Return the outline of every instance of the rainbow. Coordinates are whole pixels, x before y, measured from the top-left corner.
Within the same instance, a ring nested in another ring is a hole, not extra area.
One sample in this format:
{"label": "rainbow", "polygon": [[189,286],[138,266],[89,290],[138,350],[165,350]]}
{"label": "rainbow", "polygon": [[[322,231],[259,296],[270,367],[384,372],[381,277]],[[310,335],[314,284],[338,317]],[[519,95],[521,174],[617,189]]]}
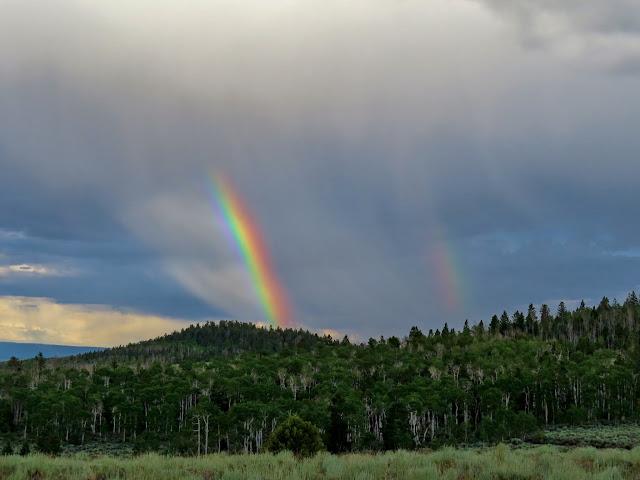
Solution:
{"label": "rainbow", "polygon": [[461,308],[465,302],[465,291],[460,273],[460,269],[456,258],[455,251],[450,243],[446,242],[444,232],[438,226],[434,225],[431,230],[431,239],[429,253],[432,263],[438,285],[439,295],[445,308],[451,311],[457,310]]}
{"label": "rainbow", "polygon": [[292,309],[286,293],[275,272],[264,238],[258,225],[239,193],[223,174],[215,174],[211,185],[214,207],[227,234],[229,242],[237,251],[246,266],[255,290],[266,318],[270,325],[286,328],[293,326]]}

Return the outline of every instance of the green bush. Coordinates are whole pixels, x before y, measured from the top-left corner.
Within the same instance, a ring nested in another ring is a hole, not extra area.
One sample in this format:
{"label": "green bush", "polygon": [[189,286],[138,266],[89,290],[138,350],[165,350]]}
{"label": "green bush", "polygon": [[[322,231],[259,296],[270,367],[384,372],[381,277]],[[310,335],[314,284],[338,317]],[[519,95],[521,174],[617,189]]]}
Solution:
{"label": "green bush", "polygon": [[296,415],[293,415],[279,425],[278,425],[269,437],[266,443],[266,449],[271,452],[275,453],[286,450],[290,451],[299,457],[309,457],[324,449],[323,443],[318,428],[310,422],[305,421]]}
{"label": "green bush", "polygon": [[146,431],[141,435],[140,435],[134,444],[133,448],[133,452],[136,456],[147,452],[160,451],[160,441],[158,435],[154,432]]}
{"label": "green bush", "polygon": [[[197,451],[197,447],[195,442],[190,438],[186,436],[179,436],[172,440],[169,446],[168,451],[169,454],[181,456],[194,456]],[[134,449],[135,452],[135,446]]]}
{"label": "green bush", "polygon": [[547,443],[568,446],[592,446],[598,448],[623,448],[630,449],[640,445],[640,426],[631,424],[626,425],[610,426],[603,425],[593,426],[571,427],[557,428],[543,432],[542,436],[531,439],[537,443]]}
{"label": "green bush", "polygon": [[13,448],[11,444],[10,440],[7,439],[5,444],[0,454],[5,455],[11,455],[15,452],[13,452]]}
{"label": "green bush", "polygon": [[40,452],[52,455],[60,454],[61,450],[61,446],[59,438],[55,434],[49,433],[45,433],[37,438],[36,443],[36,447]]}
{"label": "green bush", "polygon": [[21,446],[19,453],[22,456],[29,455],[30,453],[30,446],[28,441],[26,440],[24,440]]}

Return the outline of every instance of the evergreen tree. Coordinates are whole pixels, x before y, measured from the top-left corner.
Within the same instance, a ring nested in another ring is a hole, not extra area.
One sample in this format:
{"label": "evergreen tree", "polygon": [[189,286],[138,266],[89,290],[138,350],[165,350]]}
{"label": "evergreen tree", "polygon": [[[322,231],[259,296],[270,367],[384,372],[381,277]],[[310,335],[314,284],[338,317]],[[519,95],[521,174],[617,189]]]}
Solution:
{"label": "evergreen tree", "polygon": [[526,323],[524,315],[519,311],[516,311],[513,315],[513,329],[518,332],[521,333],[526,333]]}
{"label": "evergreen tree", "polygon": [[526,333],[532,335],[538,335],[538,320],[536,310],[532,303],[528,308],[526,319],[525,321],[526,325]]}
{"label": "evergreen tree", "polygon": [[490,324],[489,329],[489,333],[493,336],[497,335],[500,331],[500,322],[497,316],[498,315],[493,315]]}
{"label": "evergreen tree", "polygon": [[8,364],[8,368],[12,371],[16,373],[21,371],[22,369],[22,363],[17,357],[13,356],[9,359]]}
{"label": "evergreen tree", "polygon": [[551,334],[551,324],[552,318],[551,313],[549,308],[546,304],[542,304],[540,311],[541,313],[540,327],[542,338],[546,340],[546,339],[550,338]]}
{"label": "evergreen tree", "polygon": [[40,352],[35,356],[37,370],[40,372],[45,369],[46,365],[46,360],[42,352]]}
{"label": "evergreen tree", "polygon": [[504,336],[508,334],[511,330],[511,323],[508,315],[506,311],[503,311],[503,312],[500,318],[499,330],[500,334]]}
{"label": "evergreen tree", "polygon": [[395,349],[400,348],[401,343],[399,339],[397,337],[393,336],[388,339],[388,344],[390,347]]}
{"label": "evergreen tree", "polygon": [[480,320],[479,324],[475,326],[474,326],[473,330],[474,332],[474,336],[482,338],[486,333],[485,325],[484,324],[483,320]]}

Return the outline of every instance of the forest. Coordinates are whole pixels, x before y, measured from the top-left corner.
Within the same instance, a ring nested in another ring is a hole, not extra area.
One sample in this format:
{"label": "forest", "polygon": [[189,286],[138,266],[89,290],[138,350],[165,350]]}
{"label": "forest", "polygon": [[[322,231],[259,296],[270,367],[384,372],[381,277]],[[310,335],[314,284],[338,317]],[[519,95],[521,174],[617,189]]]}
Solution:
{"label": "forest", "polygon": [[562,426],[625,425],[639,421],[640,301],[633,291],[622,304],[604,298],[596,307],[581,305],[571,312],[562,302],[553,313],[547,305],[502,315],[456,330],[445,324],[440,330],[424,332],[414,325],[406,337],[372,338],[366,343],[353,343],[346,337],[340,340],[299,330],[263,329],[251,324],[231,321],[195,325],[153,340],[60,359],[37,358],[21,361],[14,358],[0,365],[0,435],[16,444],[32,442],[43,452],[56,453],[64,446],[131,444],[134,453],[153,452],[193,455],[218,452],[261,453],[272,430],[293,414],[318,427],[325,449],[334,453],[424,449],[453,445],[491,444],[506,441],[536,441],[542,431]]}

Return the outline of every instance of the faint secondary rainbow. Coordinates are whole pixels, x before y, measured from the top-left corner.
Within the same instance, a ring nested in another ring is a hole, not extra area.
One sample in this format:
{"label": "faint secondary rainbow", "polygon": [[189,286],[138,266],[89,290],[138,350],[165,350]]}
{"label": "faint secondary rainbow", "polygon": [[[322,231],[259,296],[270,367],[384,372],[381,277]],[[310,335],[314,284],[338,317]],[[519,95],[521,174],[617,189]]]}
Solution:
{"label": "faint secondary rainbow", "polygon": [[210,186],[214,207],[227,233],[229,241],[236,250],[246,266],[267,321],[272,325],[285,328],[293,326],[292,309],[285,291],[277,277],[263,236],[257,223],[239,193],[224,175],[218,174],[213,176],[213,180]]}
{"label": "faint secondary rainbow", "polygon": [[457,310],[463,306],[465,299],[464,289],[459,267],[453,247],[445,241],[445,237],[442,229],[435,226],[431,232],[431,242],[429,250],[429,254],[435,274],[438,285],[439,294],[444,306],[450,310]]}

